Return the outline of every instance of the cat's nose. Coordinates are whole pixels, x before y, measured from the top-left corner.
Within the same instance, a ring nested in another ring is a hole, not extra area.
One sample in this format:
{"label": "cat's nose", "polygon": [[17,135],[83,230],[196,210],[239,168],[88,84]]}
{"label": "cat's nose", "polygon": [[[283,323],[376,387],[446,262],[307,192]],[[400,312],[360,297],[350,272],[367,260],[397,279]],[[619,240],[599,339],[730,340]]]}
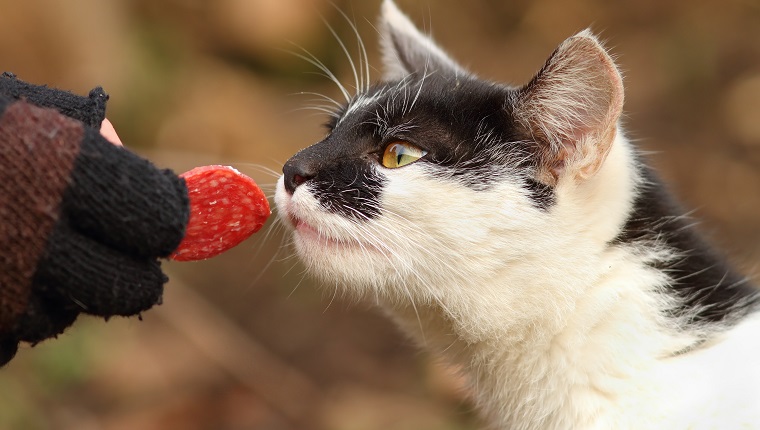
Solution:
{"label": "cat's nose", "polygon": [[285,188],[290,194],[294,193],[297,187],[316,176],[312,169],[311,170],[306,163],[300,162],[294,157],[285,164],[283,168],[284,182]]}

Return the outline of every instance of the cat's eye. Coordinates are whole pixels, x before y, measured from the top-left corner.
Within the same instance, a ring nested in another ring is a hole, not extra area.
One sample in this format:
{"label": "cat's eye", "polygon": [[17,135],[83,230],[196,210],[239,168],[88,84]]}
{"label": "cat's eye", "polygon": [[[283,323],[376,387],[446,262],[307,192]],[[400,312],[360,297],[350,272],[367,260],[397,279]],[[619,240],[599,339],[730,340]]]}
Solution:
{"label": "cat's eye", "polygon": [[387,146],[384,151],[382,158],[382,165],[387,168],[398,168],[412,163],[420,159],[425,156],[428,152],[417,146],[405,141],[395,141]]}

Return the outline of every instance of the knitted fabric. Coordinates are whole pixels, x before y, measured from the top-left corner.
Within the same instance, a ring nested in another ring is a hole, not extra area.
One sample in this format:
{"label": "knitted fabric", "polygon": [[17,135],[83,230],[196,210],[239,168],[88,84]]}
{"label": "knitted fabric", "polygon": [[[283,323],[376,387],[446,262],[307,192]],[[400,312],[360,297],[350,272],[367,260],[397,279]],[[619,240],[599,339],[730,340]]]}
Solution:
{"label": "knitted fabric", "polygon": [[[0,257],[0,333],[8,331],[12,324],[26,309],[29,298],[29,287],[39,261],[43,254],[48,236],[57,222],[60,199],[67,185],[77,150],[64,142],[81,140],[83,129],[82,124],[58,115],[53,111],[45,111],[19,102],[7,108],[0,119],[0,204],[0,249],[4,251]],[[46,136],[54,136],[51,143]]]}
{"label": "knitted fabric", "polygon": [[[160,302],[166,278],[157,259],[168,255],[180,244],[189,216],[189,202],[184,181],[169,170],[159,170],[148,161],[121,147],[112,144],[100,135],[98,128],[104,117],[106,96],[99,88],[84,97],[44,87],[29,85],[5,73],[0,79],[0,365],[14,357],[19,341],[36,342],[59,334],[74,321],[80,312],[106,317],[137,314]],[[30,101],[46,106],[62,107],[60,111],[33,106]],[[59,112],[68,112],[72,118],[65,116]],[[2,97],[7,90],[11,98]]]}
{"label": "knitted fabric", "polygon": [[15,100],[22,98],[35,105],[42,107],[53,108],[67,116],[82,122],[88,127],[99,128],[105,117],[106,105],[109,97],[100,86],[91,90],[88,97],[83,97],[70,92],[51,88],[43,85],[35,85],[19,80],[13,73],[5,72],[0,75],[0,94]]}

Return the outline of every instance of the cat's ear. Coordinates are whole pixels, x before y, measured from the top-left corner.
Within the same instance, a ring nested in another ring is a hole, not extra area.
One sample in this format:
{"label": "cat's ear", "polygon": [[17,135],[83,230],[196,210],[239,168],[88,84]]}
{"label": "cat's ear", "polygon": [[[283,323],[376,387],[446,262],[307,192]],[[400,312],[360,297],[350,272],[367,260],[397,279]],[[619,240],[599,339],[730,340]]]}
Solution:
{"label": "cat's ear", "polygon": [[459,75],[467,73],[427,36],[422,34],[405,14],[403,14],[392,0],[383,0],[379,25],[381,36],[381,49],[384,67],[384,80],[399,80],[415,72],[424,73],[429,73],[433,72]]}
{"label": "cat's ear", "polygon": [[546,182],[556,182],[560,176],[569,174],[580,180],[593,176],[600,168],[609,152],[617,132],[617,123],[622,111],[624,94],[621,74],[604,48],[590,31],[586,30],[563,42],[550,57],[544,66],[532,80],[519,91],[515,108],[515,116],[527,129],[539,145],[542,171],[538,172]]}

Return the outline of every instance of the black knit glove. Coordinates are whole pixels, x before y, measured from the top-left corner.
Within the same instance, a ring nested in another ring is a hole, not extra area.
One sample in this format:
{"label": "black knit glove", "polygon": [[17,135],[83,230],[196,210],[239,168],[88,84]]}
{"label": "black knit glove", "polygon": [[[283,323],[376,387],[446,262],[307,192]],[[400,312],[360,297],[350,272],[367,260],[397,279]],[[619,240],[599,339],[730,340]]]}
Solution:
{"label": "black knit glove", "polygon": [[111,143],[100,135],[99,128],[105,114],[106,94],[98,87],[87,97],[24,83],[8,73],[0,76],[0,366],[15,356],[19,341],[35,343],[63,332],[82,313],[106,317],[135,315],[160,302],[166,280],[157,258],[169,255],[180,244],[189,216],[189,204],[185,182],[169,170],[159,170],[148,161],[121,147]]}

